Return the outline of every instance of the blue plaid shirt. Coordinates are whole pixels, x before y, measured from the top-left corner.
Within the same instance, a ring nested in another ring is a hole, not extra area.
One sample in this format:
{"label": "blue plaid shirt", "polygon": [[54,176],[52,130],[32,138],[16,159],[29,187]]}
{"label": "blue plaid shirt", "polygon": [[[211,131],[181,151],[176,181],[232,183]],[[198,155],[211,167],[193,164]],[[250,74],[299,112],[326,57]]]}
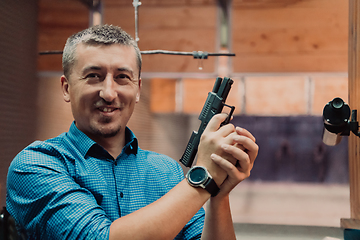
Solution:
{"label": "blue plaid shirt", "polygon": [[[72,123],[69,132],[62,134],[55,138],[44,141],[37,141],[28,146],[15,157],[9,168],[7,183],[7,209],[14,218],[21,229],[25,229],[30,239],[108,239],[110,226],[114,220],[131,213],[159,199],[184,178],[182,169],[176,161],[164,155],[139,149],[137,140],[130,129],[126,128],[126,143],[120,155],[115,159],[106,151],[83,133]],[[201,209],[197,213],[178,235],[175,239],[200,239],[204,220],[205,210]]]}

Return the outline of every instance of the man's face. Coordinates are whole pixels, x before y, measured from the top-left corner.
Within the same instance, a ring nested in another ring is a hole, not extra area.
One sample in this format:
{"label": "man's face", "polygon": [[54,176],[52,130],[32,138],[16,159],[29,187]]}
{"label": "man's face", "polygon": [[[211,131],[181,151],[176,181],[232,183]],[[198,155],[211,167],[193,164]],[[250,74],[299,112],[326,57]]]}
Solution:
{"label": "man's face", "polygon": [[135,49],[131,46],[126,46],[117,44],[96,46],[91,46],[83,44],[79,44],[76,53],[76,60],[68,80],[62,75],[61,82],[65,101],[70,102],[75,122],[77,127],[91,138],[95,140],[101,138],[105,138],[119,136],[123,136],[124,129],[134,109],[135,103],[139,102],[141,82],[139,78],[139,70],[137,65]]}

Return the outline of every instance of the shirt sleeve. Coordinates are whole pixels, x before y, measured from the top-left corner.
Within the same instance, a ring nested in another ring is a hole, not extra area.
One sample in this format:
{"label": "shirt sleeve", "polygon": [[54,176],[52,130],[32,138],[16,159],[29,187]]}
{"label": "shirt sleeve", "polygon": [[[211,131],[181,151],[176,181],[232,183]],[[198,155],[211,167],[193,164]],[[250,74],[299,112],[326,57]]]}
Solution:
{"label": "shirt sleeve", "polygon": [[31,233],[29,239],[108,239],[111,222],[107,217],[105,213],[97,203],[93,195],[86,189],[80,187],[70,175],[63,156],[57,151],[48,147],[40,149],[28,147],[16,156],[9,168],[7,182],[7,208],[10,213],[15,219],[17,224],[26,231],[27,234]]}

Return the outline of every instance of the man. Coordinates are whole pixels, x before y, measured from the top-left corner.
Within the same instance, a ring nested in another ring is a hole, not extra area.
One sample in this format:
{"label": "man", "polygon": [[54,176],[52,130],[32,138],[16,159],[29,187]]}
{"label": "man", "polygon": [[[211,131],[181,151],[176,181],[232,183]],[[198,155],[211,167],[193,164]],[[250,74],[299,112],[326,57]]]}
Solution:
{"label": "man", "polygon": [[[203,134],[199,145],[197,167],[191,170],[194,176],[188,176],[186,180],[178,163],[163,155],[140,149],[133,133],[126,126],[140,97],[141,79],[141,57],[139,49],[133,39],[119,27],[104,25],[87,29],[70,37],[65,46],[63,54],[63,65],[64,75],[60,78],[64,100],[70,103],[74,119],[69,131],[55,138],[43,142],[37,141],[27,147],[16,156],[9,169],[8,180],[7,208],[19,226],[32,239],[208,239],[235,239],[229,204],[229,193],[239,182],[248,177],[258,151],[254,137],[247,131],[229,124],[219,128],[221,123],[226,118],[226,114],[220,114],[213,117]],[[201,178],[205,181],[203,189],[193,178]],[[206,216],[201,206],[210,199]]]}

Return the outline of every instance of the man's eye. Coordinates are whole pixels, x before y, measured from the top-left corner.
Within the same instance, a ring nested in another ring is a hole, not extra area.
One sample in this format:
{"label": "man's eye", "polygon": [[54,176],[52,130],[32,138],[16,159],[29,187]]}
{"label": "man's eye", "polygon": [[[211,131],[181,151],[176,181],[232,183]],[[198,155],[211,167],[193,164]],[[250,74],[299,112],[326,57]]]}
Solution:
{"label": "man's eye", "polygon": [[116,76],[114,80],[119,84],[124,84],[129,82],[130,80],[131,82],[131,77],[126,74],[120,74]]}
{"label": "man's eye", "polygon": [[115,77],[117,79],[131,79],[128,75],[124,74],[120,74]]}
{"label": "man's eye", "polygon": [[100,79],[100,75],[96,73],[91,73],[87,75],[86,78],[89,79]]}

